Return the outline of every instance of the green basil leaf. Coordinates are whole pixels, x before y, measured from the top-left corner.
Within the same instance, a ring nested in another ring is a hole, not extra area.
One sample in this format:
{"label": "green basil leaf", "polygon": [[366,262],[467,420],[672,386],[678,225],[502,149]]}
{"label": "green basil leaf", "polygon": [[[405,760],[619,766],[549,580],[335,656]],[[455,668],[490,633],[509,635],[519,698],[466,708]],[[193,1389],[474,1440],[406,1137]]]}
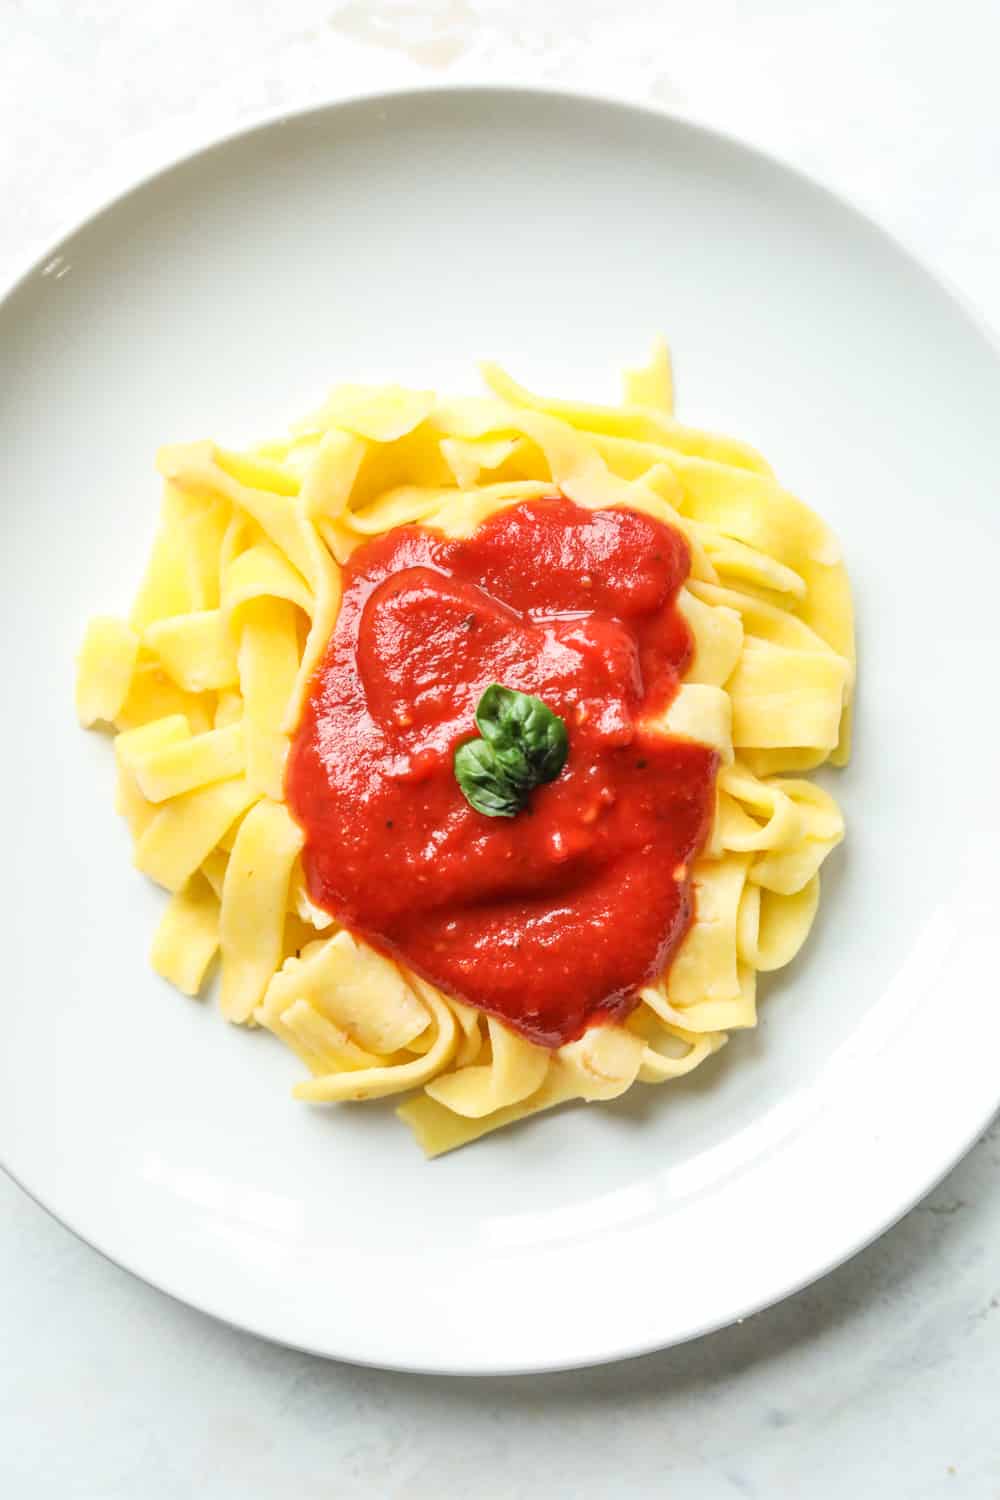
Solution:
{"label": "green basil leaf", "polygon": [[482,736],[505,760],[509,775],[527,785],[535,785],[555,779],[563,768],[568,752],[568,736],[565,723],[538,698],[494,683],[482,695],[476,710],[476,722]]}
{"label": "green basil leaf", "polygon": [[456,748],[454,759],[454,774],[466,799],[475,810],[489,817],[514,817],[523,805],[525,795],[522,789],[509,779],[498,764],[490,745],[482,739],[473,739]]}
{"label": "green basil leaf", "polygon": [[538,783],[532,763],[517,745],[498,747],[492,743],[489,747],[500,770],[515,786],[528,791]]}
{"label": "green basil leaf", "polygon": [[454,754],[454,772],[464,794],[472,807],[488,816],[512,817],[523,808],[532,789],[559,776],[568,755],[568,735],[564,722],[539,699],[495,683],[485,690],[476,709],[476,723],[482,738],[464,743]]}

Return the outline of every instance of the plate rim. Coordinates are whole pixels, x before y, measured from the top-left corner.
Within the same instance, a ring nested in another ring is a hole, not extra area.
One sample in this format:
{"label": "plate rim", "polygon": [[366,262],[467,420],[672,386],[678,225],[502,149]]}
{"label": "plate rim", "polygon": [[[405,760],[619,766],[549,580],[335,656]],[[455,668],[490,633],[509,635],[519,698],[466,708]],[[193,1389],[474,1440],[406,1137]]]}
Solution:
{"label": "plate rim", "polygon": [[[606,106],[689,130],[755,159],[827,199],[837,210],[846,211],[908,263],[947,300],[1000,364],[1000,333],[973,300],[942,271],[841,188],[734,130],[721,128],[696,110],[671,108],[612,88],[570,87],[537,80],[481,80],[474,78],[421,80],[404,87],[349,87],[295,106],[266,109],[240,120],[176,122],[133,139],[84,183],[82,205],[65,214],[57,230],[34,241],[0,282],[0,316],[30,278],[41,273],[71,239],[130,197],[169,173],[217,150],[286,125],[362,104],[397,106],[425,96],[450,96],[457,101],[495,96]],[[364,1367],[420,1374],[481,1377],[546,1373],[601,1365],[682,1345],[768,1309],[812,1285],[878,1240],[939,1185],[983,1135],[1000,1110],[1000,1082],[985,1114],[936,1163],[930,1181],[874,1217],[874,1227],[845,1250],[839,1250],[775,1293],[753,1299],[740,1311],[728,1310],[677,1337],[652,1334],[644,1340],[629,1338],[620,1345],[578,1357],[546,1357],[492,1362],[368,1357],[354,1350],[346,1352],[288,1337],[266,1326],[266,1320],[231,1316],[188,1292],[171,1289],[159,1276],[138,1266],[131,1255],[115,1253],[58,1211],[8,1164],[4,1142],[0,1142],[0,1170],[49,1216],[103,1258],[164,1295],[219,1322],[283,1347]]]}

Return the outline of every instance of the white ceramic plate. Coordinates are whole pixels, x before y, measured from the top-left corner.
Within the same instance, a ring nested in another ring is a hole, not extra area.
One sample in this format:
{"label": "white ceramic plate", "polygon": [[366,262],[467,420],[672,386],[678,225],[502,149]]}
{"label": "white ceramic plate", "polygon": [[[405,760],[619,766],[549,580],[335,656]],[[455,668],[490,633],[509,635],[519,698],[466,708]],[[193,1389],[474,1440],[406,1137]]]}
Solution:
{"label": "white ceramic plate", "polygon": [[[354,1360],[421,1370],[500,1373],[605,1360],[686,1339],[787,1295],[872,1239],[934,1183],[983,1128],[1000,1098],[1000,1007],[995,990],[997,790],[1000,366],[983,333],[929,275],[864,218],[797,174],[715,134],[637,109],[556,95],[471,90],[394,96],[336,106],[258,128],[185,160],[104,208],[33,268],[0,306],[0,442],[6,479],[1,525],[4,828],[1,907],[8,925],[0,1066],[0,1144],[10,1172],[68,1225],[121,1264],[197,1307],[279,1341]],[[228,1028],[211,1006],[184,1001],[150,974],[146,953],[162,898],[135,873],[112,807],[110,746],[74,727],[71,658],[90,611],[126,607],[150,538],[159,493],[151,458],[161,441],[271,432],[336,378],[383,378],[470,389],[476,356],[497,357],[537,388],[602,397],[659,329],[676,350],[682,416],[750,439],[842,535],[860,606],[862,692],[856,763],[835,781],[849,818],[849,843],[826,866],[821,914],[806,954],[769,989],[757,1033],[740,1036],[688,1081],[532,1121],[428,1166],[387,1106],[312,1111],[289,1098],[299,1063],[267,1037]]]}

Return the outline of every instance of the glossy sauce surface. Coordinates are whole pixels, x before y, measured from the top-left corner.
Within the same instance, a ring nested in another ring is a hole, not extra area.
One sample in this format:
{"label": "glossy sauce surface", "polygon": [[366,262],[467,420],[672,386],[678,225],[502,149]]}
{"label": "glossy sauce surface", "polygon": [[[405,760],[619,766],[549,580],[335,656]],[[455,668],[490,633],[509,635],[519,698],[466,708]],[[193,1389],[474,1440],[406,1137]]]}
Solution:
{"label": "glossy sauce surface", "polygon": [[[675,598],[689,570],[688,544],[675,529],[623,508],[592,512],[557,496],[502,510],[461,541],[415,526],[400,527],[356,549],[345,568],[344,596],[335,632],[307,700],[288,764],[285,795],[306,836],[303,861],[311,897],[348,927],[452,995],[499,1016],[534,1042],[555,1046],[578,1037],[591,1024],[628,1015],[638,987],[663,970],[687,930],[692,916],[691,865],[711,826],[717,758],[712,751],[645,726],[667,709],[690,658],[693,642]],[[475,704],[492,681],[538,696],[568,725],[570,754],[560,776],[532,793],[529,807],[514,818],[491,818],[472,810],[456,781],[452,765],[455,747],[476,734]]]}

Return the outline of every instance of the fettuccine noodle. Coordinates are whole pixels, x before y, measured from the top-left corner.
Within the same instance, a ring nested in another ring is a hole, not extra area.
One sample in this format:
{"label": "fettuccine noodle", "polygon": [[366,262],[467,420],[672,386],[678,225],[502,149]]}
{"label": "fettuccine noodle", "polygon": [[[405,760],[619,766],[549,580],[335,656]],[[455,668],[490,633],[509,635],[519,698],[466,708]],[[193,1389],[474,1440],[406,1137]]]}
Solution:
{"label": "fettuccine noodle", "polygon": [[[187,995],[198,995],[218,960],[222,1011],[231,1022],[267,1028],[296,1054],[311,1075],[294,1090],[300,1099],[327,1103],[410,1093],[398,1112],[430,1156],[567,1100],[610,1100],[634,1085],[682,1077],[723,1046],[731,1032],[756,1025],[755,977],[791,962],[809,933],[820,895],[820,866],[844,834],[835,800],[801,773],[848,760],[855,663],[850,592],[836,540],[820,518],[781,486],[764,460],[748,445],[682,425],[674,418],[672,368],[662,340],[648,365],[626,374],[623,406],[607,407],[536,397],[492,364],[483,367],[490,397],[442,400],[429,391],[343,386],[287,437],[238,454],[207,442],[165,448],[158,457],[165,487],[160,528],[130,616],[92,620],[78,661],[77,706],[81,723],[114,729],[118,807],[133,835],[136,867],[170,893],[151,951],[154,969]],[[284,803],[284,767],[305,694],[337,619],[342,566],[360,542],[405,523],[418,522],[451,536],[468,536],[489,514],[557,489],[582,507],[630,507],[678,528],[689,541],[693,568],[678,601],[695,640],[694,658],[662,728],[715,748],[721,757],[712,834],[694,869],[696,917],[667,972],[645,987],[625,1025],[595,1025],[576,1041],[548,1050],[440,991],[343,929],[310,899],[299,860],[304,836]]]}

